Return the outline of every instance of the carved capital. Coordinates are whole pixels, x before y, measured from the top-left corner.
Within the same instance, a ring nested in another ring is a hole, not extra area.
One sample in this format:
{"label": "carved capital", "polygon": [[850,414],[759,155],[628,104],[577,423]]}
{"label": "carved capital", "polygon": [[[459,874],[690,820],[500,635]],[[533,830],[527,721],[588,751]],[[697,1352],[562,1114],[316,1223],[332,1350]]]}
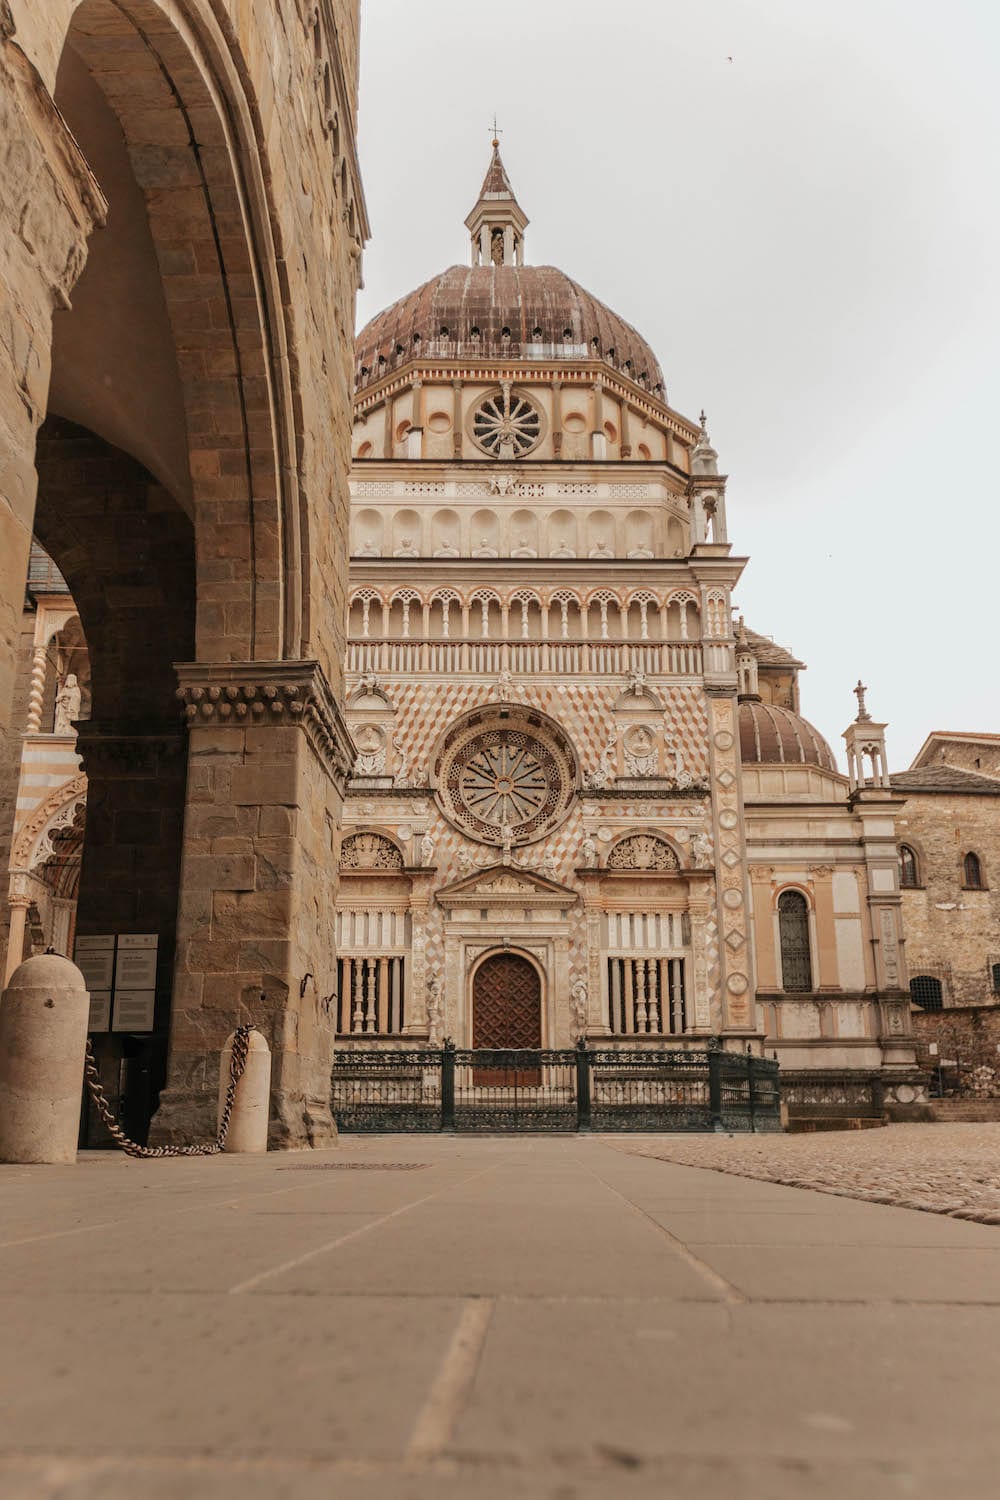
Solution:
{"label": "carved capital", "polygon": [[343,789],[358,754],[319,662],[304,660],[300,661],[226,663],[175,663],[179,684],[177,695],[183,704],[189,727],[205,724],[238,728],[271,725],[296,725],[301,727],[333,780]]}

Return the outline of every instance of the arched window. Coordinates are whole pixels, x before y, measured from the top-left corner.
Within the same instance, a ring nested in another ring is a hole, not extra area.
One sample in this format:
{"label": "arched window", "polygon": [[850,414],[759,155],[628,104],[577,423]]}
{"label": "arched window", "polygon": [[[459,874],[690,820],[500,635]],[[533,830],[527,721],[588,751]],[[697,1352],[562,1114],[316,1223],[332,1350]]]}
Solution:
{"label": "arched window", "polygon": [[933,976],[925,975],[919,975],[912,978],[910,982],[910,993],[912,1002],[924,1009],[931,1010],[941,1010],[943,1003],[943,992],[940,980]]}
{"label": "arched window", "polygon": [[778,904],[782,983],[785,991],[809,991],[812,987],[808,913],[808,905],[805,897],[799,891],[789,890],[780,895]]}
{"label": "arched window", "polygon": [[971,889],[983,889],[982,867],[978,856],[974,852],[968,852],[964,857],[963,866],[964,887]]}
{"label": "arched window", "polygon": [[902,844],[899,849],[900,867],[900,884],[902,888],[917,888],[919,884],[919,873],[916,855],[913,849],[906,844]]}

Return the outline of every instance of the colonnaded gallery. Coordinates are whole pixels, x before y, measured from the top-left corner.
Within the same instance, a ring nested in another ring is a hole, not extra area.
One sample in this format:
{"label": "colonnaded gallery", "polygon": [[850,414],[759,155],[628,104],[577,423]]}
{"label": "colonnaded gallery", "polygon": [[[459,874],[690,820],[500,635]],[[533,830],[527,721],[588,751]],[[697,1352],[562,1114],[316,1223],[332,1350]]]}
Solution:
{"label": "colonnaded gallery", "polygon": [[[237,1019],[254,1018],[277,1052],[278,1078],[312,1022],[311,1087],[277,1102],[275,1139],[324,1139],[322,1084],[335,1028],[341,1050],[455,1041],[462,1046],[704,1046],[706,1039],[778,1057],[792,1110],[919,1098],[902,914],[899,815],[906,802],[889,780],[883,726],[871,718],[860,683],[842,775],[830,747],[799,711],[799,660],[733,616],[732,595],[746,562],[728,539],[725,480],[705,425],[674,411],[657,357],[639,333],[557,268],[529,264],[526,223],[495,144],[485,180],[466,221],[469,255],[374,318],[354,345],[349,577],[338,559],[336,505],[325,519],[333,543],[317,562],[340,655],[319,685],[315,668],[178,667],[189,760],[170,749],[183,732],[161,691],[155,735],[136,724],[144,754],[124,753],[101,715],[100,668],[125,649],[105,618],[128,579],[88,580],[94,557],[59,526],[138,492],[163,512],[159,588],[183,565],[153,454],[97,440],[71,400],[42,427],[38,463],[62,519],[39,512],[31,561],[14,720],[21,736],[11,866],[9,967],[47,943],[77,954],[96,988],[95,1049],[124,1119],[140,1134],[160,1098],[154,1132],[166,1137],[205,1114],[213,1046]],[[231,631],[238,591],[209,539],[198,617]],[[186,865],[176,929],[162,848],[136,847],[164,826]],[[280,761],[304,735],[319,773],[293,786]],[[93,38],[62,62],[67,108],[94,83],[78,75]],[[226,472],[217,455],[199,446],[179,490]],[[281,936],[290,919],[318,934],[311,949]],[[157,798],[185,811],[183,827],[149,810]],[[172,620],[165,669],[187,653]],[[164,892],[143,907],[148,860]],[[218,425],[178,409],[178,430]],[[87,868],[115,878],[95,890]]]}

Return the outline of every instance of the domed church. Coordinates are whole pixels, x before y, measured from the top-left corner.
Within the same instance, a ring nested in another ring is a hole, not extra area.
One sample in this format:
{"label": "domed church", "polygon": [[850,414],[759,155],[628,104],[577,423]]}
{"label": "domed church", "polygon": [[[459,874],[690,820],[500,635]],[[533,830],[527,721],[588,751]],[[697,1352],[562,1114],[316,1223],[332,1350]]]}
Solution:
{"label": "domed church", "polygon": [[639,332],[559,269],[529,263],[522,211],[494,142],[488,173],[467,220],[470,265],[450,267],[379,314],[357,337],[346,710],[357,753],[341,837],[338,921],[340,1048],[453,1040],[460,1046],[569,1046],[582,1037],[608,1047],[723,1047],[779,1057],[790,1110],[805,1114],[918,1097],[900,916],[897,807],[885,767],[884,726],[871,721],[859,683],[857,716],[845,733],[849,776],[799,709],[799,660],[734,618],[731,597],[747,561],[728,540],[726,482],[705,426],[673,409],[658,358]]}

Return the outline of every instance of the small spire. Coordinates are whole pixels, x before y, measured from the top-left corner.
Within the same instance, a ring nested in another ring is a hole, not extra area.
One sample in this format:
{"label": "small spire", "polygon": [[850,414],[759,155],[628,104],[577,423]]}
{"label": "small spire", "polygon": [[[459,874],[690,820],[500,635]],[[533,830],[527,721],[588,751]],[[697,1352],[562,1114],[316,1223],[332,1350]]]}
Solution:
{"label": "small spire", "polygon": [[859,678],[857,684],[853,690],[858,700],[857,722],[871,722],[871,716],[866,708],[865,695],[868,689]]}
{"label": "small spire", "polygon": [[529,221],[517,201],[499,152],[499,129],[494,118],[492,128],[492,155],[477,201],[465,222],[471,237],[471,262],[473,266],[518,266],[524,263],[523,234]]}

